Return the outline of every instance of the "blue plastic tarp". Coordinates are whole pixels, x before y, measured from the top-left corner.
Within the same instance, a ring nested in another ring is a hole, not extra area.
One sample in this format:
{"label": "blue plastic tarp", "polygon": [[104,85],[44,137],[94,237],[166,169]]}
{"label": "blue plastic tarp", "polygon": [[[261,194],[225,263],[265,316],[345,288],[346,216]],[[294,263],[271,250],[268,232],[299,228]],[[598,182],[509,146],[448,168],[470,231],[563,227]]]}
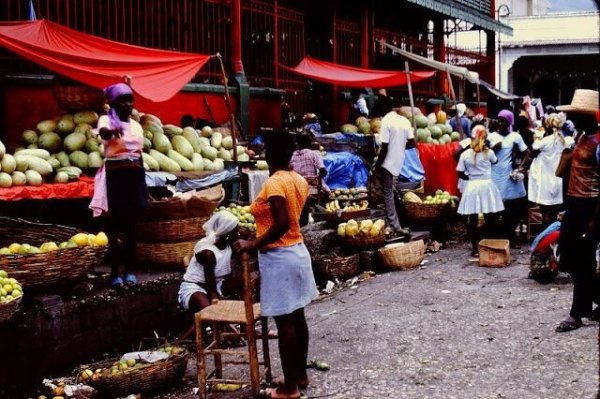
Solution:
{"label": "blue plastic tarp", "polygon": [[359,146],[365,146],[370,144],[370,140],[369,137],[362,134],[352,133],[341,133],[336,133],[324,134],[320,137],[327,138],[334,138],[337,142],[342,143],[355,143]]}
{"label": "blue plastic tarp", "polygon": [[323,158],[324,164],[327,171],[327,175],[324,182],[332,189],[337,189],[357,187],[367,187],[368,171],[361,157],[349,152],[328,152]]}
{"label": "blue plastic tarp", "polygon": [[404,163],[399,177],[399,181],[406,182],[422,182],[425,178],[425,173],[424,168],[420,160],[418,150],[415,148],[411,148],[406,150]]}

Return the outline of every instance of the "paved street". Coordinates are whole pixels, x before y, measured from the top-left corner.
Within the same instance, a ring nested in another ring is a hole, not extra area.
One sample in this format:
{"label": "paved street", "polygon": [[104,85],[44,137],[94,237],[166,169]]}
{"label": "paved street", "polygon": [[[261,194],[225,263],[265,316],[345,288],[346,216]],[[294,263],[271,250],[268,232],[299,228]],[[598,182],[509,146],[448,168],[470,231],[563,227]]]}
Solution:
{"label": "paved street", "polygon": [[[429,255],[426,267],[414,270],[386,273],[309,306],[307,312],[311,335],[310,357],[325,361],[332,366],[329,372],[309,370],[311,384],[307,393],[312,398],[525,398],[594,398],[598,387],[598,372],[597,323],[570,333],[558,334],[554,332],[555,325],[569,312],[571,289],[570,282],[564,278],[551,285],[541,285],[527,278],[528,256],[514,251],[513,265],[504,269],[485,269],[470,261],[468,247],[463,246]],[[235,395],[228,393],[213,397],[246,397],[241,392]]]}

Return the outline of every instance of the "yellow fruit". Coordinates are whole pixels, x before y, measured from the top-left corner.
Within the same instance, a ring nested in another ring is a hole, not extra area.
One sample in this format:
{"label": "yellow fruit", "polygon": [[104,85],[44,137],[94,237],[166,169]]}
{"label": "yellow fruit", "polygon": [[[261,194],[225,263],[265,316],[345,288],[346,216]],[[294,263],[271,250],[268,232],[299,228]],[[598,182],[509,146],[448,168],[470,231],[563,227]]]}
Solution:
{"label": "yellow fruit", "polygon": [[13,289],[13,286],[10,284],[5,284],[3,287],[4,291],[6,291],[7,295],[12,293]]}
{"label": "yellow fruit", "polygon": [[40,252],[44,252],[42,253],[54,251],[59,249],[59,248],[56,243],[52,242],[44,242],[40,247]]}
{"label": "yellow fruit", "polygon": [[346,233],[345,234],[346,228],[346,223],[343,223],[339,224],[337,229],[337,233],[340,237],[344,237]]}
{"label": "yellow fruit", "polygon": [[5,278],[9,275],[8,274],[6,271],[2,270],[0,270],[0,278]]}
{"label": "yellow fruit", "polygon": [[90,378],[93,374],[92,370],[88,369],[85,369],[80,375],[81,380],[84,381]]}
{"label": "yellow fruit", "polygon": [[132,367],[136,365],[136,363],[135,359],[127,359],[126,364],[128,365],[126,366]]}
{"label": "yellow fruit", "polygon": [[37,399],[46,399],[48,398],[44,395],[39,395]]}
{"label": "yellow fruit", "polygon": [[18,298],[22,296],[22,292],[20,290],[14,289],[12,293],[11,294],[14,298]]}
{"label": "yellow fruit", "polygon": [[6,247],[2,247],[4,248],[0,248],[0,255],[7,255],[11,254],[10,250]]}
{"label": "yellow fruit", "polygon": [[345,234],[348,237],[353,237],[358,234],[359,228],[358,224],[353,218],[346,223]]}
{"label": "yellow fruit", "polygon": [[18,250],[18,254],[27,255],[25,254],[30,254],[32,249],[32,246],[28,244],[21,244]]}
{"label": "yellow fruit", "polygon": [[120,363],[119,368],[122,371],[124,371],[128,369],[128,367],[127,363]]}
{"label": "yellow fruit", "polygon": [[80,247],[87,246],[88,244],[88,235],[87,235],[84,233],[79,233],[75,235],[70,239],[76,244],[76,245]]}
{"label": "yellow fruit", "polygon": [[95,241],[96,236],[93,234],[89,234],[87,235],[88,239],[88,245],[93,246]]}
{"label": "yellow fruit", "polygon": [[8,248],[11,254],[17,254],[20,248],[20,244],[16,243],[12,243]]}

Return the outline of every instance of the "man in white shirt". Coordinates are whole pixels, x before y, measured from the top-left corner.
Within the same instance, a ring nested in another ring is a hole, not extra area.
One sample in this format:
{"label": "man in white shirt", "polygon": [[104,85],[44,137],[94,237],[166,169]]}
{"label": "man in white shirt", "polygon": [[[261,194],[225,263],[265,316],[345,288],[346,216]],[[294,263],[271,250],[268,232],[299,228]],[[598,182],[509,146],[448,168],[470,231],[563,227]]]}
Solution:
{"label": "man in white shirt", "polygon": [[374,171],[373,178],[378,180],[382,187],[387,223],[399,235],[408,235],[410,231],[401,227],[396,210],[394,195],[394,182],[400,174],[404,162],[406,149],[413,148],[416,146],[413,129],[409,120],[395,111],[391,111],[386,114],[382,120],[379,135],[381,146],[377,160],[374,166]]}

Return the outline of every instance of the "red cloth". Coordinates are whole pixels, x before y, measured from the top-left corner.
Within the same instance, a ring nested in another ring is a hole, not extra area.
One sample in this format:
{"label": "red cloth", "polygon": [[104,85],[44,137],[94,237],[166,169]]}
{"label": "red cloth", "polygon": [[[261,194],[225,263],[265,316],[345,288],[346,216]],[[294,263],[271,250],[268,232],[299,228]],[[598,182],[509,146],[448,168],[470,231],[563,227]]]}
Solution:
{"label": "red cloth", "polygon": [[459,142],[453,142],[448,144],[442,145],[418,143],[417,146],[419,153],[425,172],[425,193],[432,193],[439,189],[444,191],[448,191],[451,195],[458,195],[458,191],[457,187],[458,181],[458,174],[456,170],[457,162],[454,156],[459,146]]}
{"label": "red cloth", "polygon": [[0,45],[55,72],[93,87],[101,89],[112,84],[123,81],[123,76],[129,74],[132,78],[131,88],[140,96],[156,102],[166,101],[177,93],[211,57],[206,55],[187,53],[145,48],[108,40],[74,30],[46,20],[21,22],[0,22]]}
{"label": "red cloth", "polygon": [[560,234],[560,230],[553,232],[549,234],[540,241],[536,247],[533,253],[543,255],[549,255],[551,252],[551,244],[558,244]]}
{"label": "red cloth", "polygon": [[[305,57],[297,66],[292,68],[282,65],[284,69],[321,81],[347,87],[363,88],[368,87],[384,87],[401,86],[407,84],[406,72],[374,70],[352,67],[324,61],[309,57]],[[434,76],[434,72],[418,71],[420,72],[410,72],[411,79],[411,83],[415,83]]]}
{"label": "red cloth", "polygon": [[19,186],[8,188],[0,188],[0,200],[5,201],[14,201],[26,199],[33,199],[37,200],[54,199],[92,198],[94,189],[94,178],[86,176],[81,176],[79,180],[72,182],[63,184],[55,183],[46,183],[39,186]]}

